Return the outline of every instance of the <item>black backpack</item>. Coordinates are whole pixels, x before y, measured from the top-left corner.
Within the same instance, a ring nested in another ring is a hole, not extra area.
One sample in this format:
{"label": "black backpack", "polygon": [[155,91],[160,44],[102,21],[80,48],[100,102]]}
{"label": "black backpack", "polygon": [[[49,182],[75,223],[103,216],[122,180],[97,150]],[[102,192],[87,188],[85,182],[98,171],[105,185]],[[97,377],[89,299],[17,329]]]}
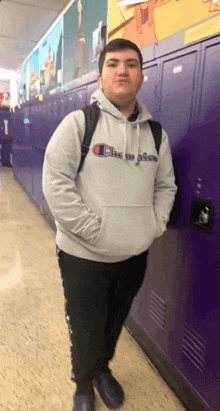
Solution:
{"label": "black backpack", "polygon": [[[79,173],[83,165],[83,163],[87,154],[89,150],[89,146],[99,118],[100,112],[100,110],[96,102],[93,103],[87,106],[82,109],[85,115],[86,123],[86,129],[83,142],[81,146],[81,159],[80,164],[78,169],[78,173]],[[150,126],[154,137],[155,142],[155,146],[158,154],[159,156],[159,150],[161,142],[162,134],[162,128],[160,123],[155,121],[149,120],[148,121]]]}

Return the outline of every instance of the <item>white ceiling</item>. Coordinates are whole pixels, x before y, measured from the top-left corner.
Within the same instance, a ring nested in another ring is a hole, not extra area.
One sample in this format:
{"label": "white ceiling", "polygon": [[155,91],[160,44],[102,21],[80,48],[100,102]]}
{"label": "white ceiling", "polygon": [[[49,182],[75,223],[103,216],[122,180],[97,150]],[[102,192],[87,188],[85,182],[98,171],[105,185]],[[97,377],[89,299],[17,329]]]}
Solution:
{"label": "white ceiling", "polygon": [[0,68],[11,70],[17,70],[24,60],[31,52],[37,44],[46,33],[53,23],[64,9],[66,5],[70,3],[70,0],[0,0]]}

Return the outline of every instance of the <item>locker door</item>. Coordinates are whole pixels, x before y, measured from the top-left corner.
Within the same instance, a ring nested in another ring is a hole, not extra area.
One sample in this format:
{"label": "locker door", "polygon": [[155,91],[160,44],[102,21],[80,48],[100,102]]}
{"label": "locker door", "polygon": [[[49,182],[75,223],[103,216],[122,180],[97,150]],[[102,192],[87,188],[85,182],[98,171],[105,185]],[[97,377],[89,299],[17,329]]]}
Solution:
{"label": "locker door", "polygon": [[31,110],[30,118],[31,128],[31,138],[32,146],[36,145],[36,134],[37,130],[36,125],[36,115],[37,109],[37,105],[36,103],[32,105]]}
{"label": "locker door", "polygon": [[[220,132],[220,116],[219,112],[220,100],[220,85],[219,81],[220,63],[220,42],[218,38],[203,42],[202,58],[201,63],[200,88],[198,96],[198,121],[197,126],[194,130],[195,136],[194,144],[195,148],[191,155],[191,161],[196,164],[196,170],[193,188],[195,197],[201,200],[210,200],[214,206],[214,213],[211,232],[207,233],[192,227],[191,226],[189,240],[186,244],[183,251],[185,255],[190,252],[190,260],[186,269],[182,269],[182,277],[190,277],[188,290],[185,295],[186,307],[187,307],[183,334],[180,340],[176,334],[176,344],[183,347],[179,353],[173,356],[176,365],[210,408],[216,411],[220,411],[220,357],[219,346],[220,342],[219,331],[220,307],[220,278],[219,274],[220,260],[219,248],[220,244],[219,236],[220,228]],[[200,180],[198,185],[198,176]]]}
{"label": "locker door", "polygon": [[65,93],[62,93],[61,96],[59,96],[60,103],[59,108],[60,106],[59,113],[59,121],[61,122],[66,115],[67,114],[66,111],[66,97]]}
{"label": "locker door", "polygon": [[75,110],[76,108],[75,109],[76,103],[76,98],[75,91],[71,90],[72,91],[68,92],[66,99],[66,111],[65,115],[66,115]]}
{"label": "locker door", "polygon": [[156,91],[158,72],[158,63],[154,63],[154,64],[147,67],[143,69],[143,73],[145,77],[144,82],[136,97],[145,104],[146,107],[154,119],[157,120],[155,117],[156,105]]}
{"label": "locker door", "polygon": [[76,102],[75,109],[78,110],[83,108],[86,104],[86,88],[84,87],[85,88],[76,89],[75,92],[76,98]]}
{"label": "locker door", "polygon": [[[154,119],[157,120],[154,118],[156,106],[156,91],[157,85],[158,67],[158,63],[154,63],[143,69],[143,73],[145,77],[145,80],[143,84],[136,97],[139,100],[144,103],[146,107]],[[138,324],[143,324],[144,320],[145,312],[145,304],[142,302],[145,301],[145,297],[146,289],[145,291],[146,276],[142,286],[134,300],[130,312],[130,316],[132,316]]]}
{"label": "locker door", "polygon": [[43,148],[45,147],[46,131],[45,125],[46,123],[46,103],[42,102],[40,104],[40,127],[38,137],[39,135],[39,147]]}
{"label": "locker door", "polygon": [[43,133],[41,137],[41,147],[44,148],[46,147],[51,137],[52,133],[52,123],[51,125],[52,119],[52,110],[53,108],[52,103],[51,101],[44,104],[43,105],[43,111],[42,116],[43,114],[43,120],[42,124],[43,128]]}
{"label": "locker door", "polygon": [[36,106],[35,123],[34,121],[35,133],[35,144],[33,144],[37,147],[40,147],[41,145],[41,135],[43,126],[42,123],[43,120],[41,111],[42,103],[43,102],[38,102],[37,106]]}
{"label": "locker door", "polygon": [[60,107],[60,97],[55,95],[52,104],[53,108],[52,113],[52,131],[53,133],[59,124],[60,122],[60,113],[59,115]]}
{"label": "locker door", "polygon": [[47,113],[46,118],[46,133],[47,131],[46,138],[46,143],[47,145],[52,135],[54,130],[53,123],[53,104],[52,97],[49,103],[48,101],[46,112]]}
{"label": "locker door", "polygon": [[[218,252],[220,223],[220,171],[219,167],[220,161],[220,114],[219,110],[220,104],[220,84],[219,80],[220,64],[219,56],[220,54],[220,43],[205,42],[202,54],[202,62],[203,70],[201,78],[201,89],[197,133],[199,141],[197,148],[197,154],[198,170],[201,181],[199,186],[197,186],[196,197],[204,199],[208,199],[214,204],[214,215],[212,223],[212,230],[210,234],[203,236],[204,242],[204,247],[203,252],[198,261],[201,261],[201,272],[206,272],[208,276],[207,280],[209,283],[209,291],[208,295],[204,285],[200,293],[203,297],[202,307],[198,308],[201,303],[201,299],[199,295],[195,302],[194,309],[200,316],[202,308],[204,316],[207,311],[218,308],[220,313],[220,299],[218,289],[220,285],[219,269],[220,263],[220,256]],[[200,238],[203,233],[196,231]],[[201,252],[201,239],[200,242],[200,250]],[[211,292],[212,298],[209,297]]]}
{"label": "locker door", "polygon": [[176,146],[187,134],[191,120],[193,100],[193,91],[195,83],[195,72],[199,48],[187,54],[171,58],[171,57],[165,59],[161,61],[161,67],[162,73],[160,85],[160,97],[159,120],[168,134],[170,143],[172,147]]}
{"label": "locker door", "polygon": [[[193,109],[194,94],[196,73],[199,68],[197,56],[201,47],[193,49],[187,55],[179,52],[172,56],[170,55],[163,58],[160,63],[160,70],[159,89],[160,93],[158,97],[159,105],[159,113],[156,119],[161,122],[163,128],[167,131],[173,155],[174,167],[176,171],[176,182],[181,194],[181,215],[183,209],[183,228],[188,222],[190,211],[189,200],[191,192],[184,190],[191,184],[187,183],[188,175],[187,160],[190,150],[190,143],[187,138],[187,133],[191,124],[191,116]],[[141,312],[141,322],[144,329],[152,338],[167,357],[170,358],[171,354],[170,349],[170,333],[172,332],[176,319],[176,299],[177,277],[180,271],[176,272],[179,263],[181,268],[182,260],[177,262],[179,241],[179,232],[170,226],[165,234],[161,237],[155,240],[150,249],[146,281],[144,282],[145,294],[144,314]],[[175,154],[183,158],[179,159],[175,167]],[[184,141],[183,152],[180,146]]]}

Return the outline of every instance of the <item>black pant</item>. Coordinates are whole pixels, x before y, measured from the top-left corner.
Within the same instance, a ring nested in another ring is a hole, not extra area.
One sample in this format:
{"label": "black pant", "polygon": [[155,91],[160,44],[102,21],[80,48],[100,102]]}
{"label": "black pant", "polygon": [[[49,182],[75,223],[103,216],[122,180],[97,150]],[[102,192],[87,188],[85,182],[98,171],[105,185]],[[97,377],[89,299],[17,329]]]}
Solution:
{"label": "black pant", "polygon": [[146,270],[148,250],[141,254],[124,261],[115,263],[105,263],[82,259],[66,253],[57,247],[57,257],[60,269],[62,283],[64,290],[66,319],[69,331],[72,369],[71,380],[78,383],[90,380],[94,378],[107,366],[109,361],[113,358],[117,341],[121,332],[123,324],[129,313],[134,297],[138,292],[143,282]]}

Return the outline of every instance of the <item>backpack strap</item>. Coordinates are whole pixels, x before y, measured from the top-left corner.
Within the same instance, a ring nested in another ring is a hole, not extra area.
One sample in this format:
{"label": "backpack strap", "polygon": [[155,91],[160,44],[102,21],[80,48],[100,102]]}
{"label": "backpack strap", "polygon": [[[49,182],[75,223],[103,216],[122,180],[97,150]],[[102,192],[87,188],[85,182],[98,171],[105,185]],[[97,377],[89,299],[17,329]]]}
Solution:
{"label": "backpack strap", "polygon": [[160,123],[156,121],[150,120],[148,120],[149,125],[150,125],[153,136],[155,141],[155,146],[158,154],[159,156],[159,152],[162,136],[162,128]]}
{"label": "backpack strap", "polygon": [[78,169],[78,173],[79,173],[83,165],[86,156],[89,150],[89,148],[92,136],[94,132],[99,118],[100,112],[99,106],[98,106],[96,102],[93,103],[83,108],[82,111],[84,112],[86,125],[84,138],[81,147],[81,159],[80,164]]}

